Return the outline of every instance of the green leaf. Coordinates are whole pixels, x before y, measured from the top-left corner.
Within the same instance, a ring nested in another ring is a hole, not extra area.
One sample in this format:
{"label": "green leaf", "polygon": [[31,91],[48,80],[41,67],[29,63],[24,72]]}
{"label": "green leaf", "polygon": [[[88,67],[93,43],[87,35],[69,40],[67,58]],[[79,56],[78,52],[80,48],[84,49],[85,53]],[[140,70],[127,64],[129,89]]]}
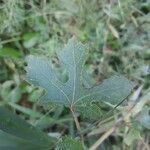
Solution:
{"label": "green leaf", "polygon": [[138,130],[134,129],[133,129],[130,131],[129,132],[124,139],[124,141],[129,147],[132,143],[133,145],[134,140],[139,139],[140,139],[140,132]]}
{"label": "green leaf", "polygon": [[146,105],[140,113],[138,117],[138,120],[142,126],[148,129],[150,129],[150,107],[147,106]]}
{"label": "green leaf", "polygon": [[1,89],[0,94],[0,95],[4,101],[5,100],[7,102],[18,102],[20,100],[21,96],[22,92],[21,94],[21,90],[19,86],[14,87],[14,89],[12,89],[12,86],[14,86],[14,82],[10,80],[9,80],[5,82],[0,86]]}
{"label": "green leaf", "polygon": [[41,96],[43,92],[43,90],[39,88],[40,89],[34,89],[30,94],[28,98],[29,101],[32,102],[36,102]]}
{"label": "green leaf", "polygon": [[0,149],[5,150],[37,150],[35,149],[42,150],[46,150],[50,149],[50,144],[51,146],[52,140],[48,136],[41,131],[32,126],[17,116],[2,107],[0,107]]}
{"label": "green leaf", "polygon": [[74,139],[70,137],[65,137],[62,141],[58,143],[56,150],[83,150],[82,144],[78,141],[77,141]]}
{"label": "green leaf", "polygon": [[94,120],[98,119],[103,116],[104,113],[102,109],[100,107],[99,108],[97,104],[86,104],[84,105],[79,106],[75,109],[79,112],[80,112],[80,113],[83,117],[88,119],[88,120],[92,119],[90,120]]}
{"label": "green leaf", "polygon": [[7,47],[3,48],[1,48],[0,51],[0,56],[3,57],[8,57],[16,59],[14,58],[20,58],[21,57],[21,53],[15,49]]}
{"label": "green leaf", "polygon": [[58,57],[62,65],[67,71],[69,78],[67,82],[66,83],[62,83],[57,77],[55,72],[50,63],[48,59],[40,57],[35,56],[31,56],[27,57],[27,61],[28,65],[26,69],[27,73],[27,78],[29,82],[37,86],[40,86],[46,90],[46,91],[45,95],[41,97],[41,103],[55,102],[64,104],[68,106],[74,105],[78,103],[78,102],[89,101],[104,101],[114,103],[116,104],[124,99],[130,94],[132,87],[131,83],[125,78],[120,76],[114,76],[106,80],[100,85],[90,88],[86,88],[83,84],[82,76],[83,72],[83,66],[86,60],[88,53],[87,46],[86,46],[79,42],[74,38],[71,38],[68,43],[64,49],[58,53]]}
{"label": "green leaf", "polygon": [[24,40],[23,45],[27,48],[31,48],[37,44],[40,40],[40,35],[36,33],[32,32],[31,32],[24,34],[23,39]]}

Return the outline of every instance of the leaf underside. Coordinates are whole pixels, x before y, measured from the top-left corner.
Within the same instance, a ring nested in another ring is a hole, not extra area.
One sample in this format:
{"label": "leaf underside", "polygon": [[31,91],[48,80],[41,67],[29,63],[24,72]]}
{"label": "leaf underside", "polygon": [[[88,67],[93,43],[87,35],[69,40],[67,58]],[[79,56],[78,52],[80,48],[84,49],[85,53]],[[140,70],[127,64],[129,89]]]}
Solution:
{"label": "leaf underside", "polygon": [[28,64],[26,68],[27,74],[27,78],[28,82],[35,85],[35,86],[39,86],[45,89],[46,93],[41,98],[41,103],[46,104],[44,103],[54,102],[61,103],[65,105],[70,106],[74,105],[80,102],[91,101],[104,101],[109,102],[114,104],[118,103],[127,97],[130,93],[132,89],[132,86],[130,82],[124,77],[120,76],[116,76],[116,75],[110,78],[103,81],[104,82],[99,85],[91,88],[86,88],[83,84],[83,78],[82,74],[84,69],[83,70],[83,66],[85,62],[88,55],[88,51],[87,46],[86,46],[79,42],[74,38],[73,38],[68,41],[68,42],[64,49],[57,54],[62,67],[64,67],[67,71],[69,79],[66,83],[62,83],[57,77],[55,72],[51,64],[48,59],[42,57],[32,56],[31,55],[27,57],[27,62]]}

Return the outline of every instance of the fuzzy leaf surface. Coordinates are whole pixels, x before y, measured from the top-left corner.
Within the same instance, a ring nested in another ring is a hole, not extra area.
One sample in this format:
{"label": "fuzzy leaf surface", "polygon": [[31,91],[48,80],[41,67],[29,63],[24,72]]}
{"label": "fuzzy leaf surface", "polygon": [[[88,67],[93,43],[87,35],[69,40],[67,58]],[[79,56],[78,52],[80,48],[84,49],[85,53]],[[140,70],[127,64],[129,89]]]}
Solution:
{"label": "fuzzy leaf surface", "polygon": [[108,79],[104,80],[101,84],[91,88],[86,88],[83,84],[83,76],[82,78],[83,70],[83,66],[85,62],[88,55],[88,51],[87,46],[86,46],[79,42],[74,38],[73,38],[68,41],[68,42],[64,49],[57,54],[62,66],[67,70],[68,76],[69,78],[66,83],[63,83],[58,79],[54,70],[48,59],[40,57],[34,56],[28,56],[27,58],[27,62],[28,64],[26,68],[27,74],[27,79],[30,83],[43,88],[46,90],[46,94],[41,98],[41,102],[43,103],[54,102],[61,103],[68,106],[74,105],[80,102],[89,101],[104,101],[109,102],[115,104],[121,101],[129,95],[132,89],[132,86],[130,82],[125,78],[121,76],[114,76]]}

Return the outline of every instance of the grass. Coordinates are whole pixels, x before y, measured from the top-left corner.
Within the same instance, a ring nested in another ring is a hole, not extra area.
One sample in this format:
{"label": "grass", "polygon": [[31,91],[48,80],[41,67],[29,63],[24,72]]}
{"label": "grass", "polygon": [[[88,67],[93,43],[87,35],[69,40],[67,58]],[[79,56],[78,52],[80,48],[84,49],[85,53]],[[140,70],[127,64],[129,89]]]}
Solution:
{"label": "grass", "polygon": [[[25,56],[29,54],[44,55],[53,60],[54,65],[58,66],[58,61],[55,52],[63,47],[67,40],[74,35],[80,40],[85,43],[89,43],[90,47],[90,55],[86,63],[86,65],[95,82],[99,82],[111,75],[117,73],[122,74],[128,78],[133,82],[134,86],[133,92],[125,102],[114,110],[106,119],[103,116],[107,111],[112,110],[114,106],[109,104],[90,104],[86,106],[87,110],[84,114],[78,113],[81,126],[81,132],[87,129],[84,135],[85,142],[88,147],[92,145],[98,140],[101,135],[107,135],[105,141],[101,144],[100,149],[111,149],[115,150],[138,149],[143,150],[148,149],[149,143],[149,122],[147,121],[150,117],[147,111],[149,111],[150,93],[150,42],[150,2],[147,0],[115,0],[111,1],[95,0],[42,0],[44,1],[34,0],[23,1],[15,0],[2,0],[0,3],[0,86],[0,104],[10,108],[12,110],[32,124],[36,122],[36,126],[48,133],[54,133],[59,134],[61,138],[66,135],[70,135],[77,138],[77,132],[74,124],[67,109],[61,106],[56,106],[52,104],[47,108],[43,108],[38,105],[38,100],[42,93],[40,89],[33,87],[25,82],[25,73],[24,69],[25,61]],[[115,126],[121,116],[126,118],[121,125],[116,127],[110,137],[106,134],[108,129]],[[91,107],[99,111],[91,111]],[[131,109],[129,117],[127,112]],[[87,114],[90,110],[92,114]]]}

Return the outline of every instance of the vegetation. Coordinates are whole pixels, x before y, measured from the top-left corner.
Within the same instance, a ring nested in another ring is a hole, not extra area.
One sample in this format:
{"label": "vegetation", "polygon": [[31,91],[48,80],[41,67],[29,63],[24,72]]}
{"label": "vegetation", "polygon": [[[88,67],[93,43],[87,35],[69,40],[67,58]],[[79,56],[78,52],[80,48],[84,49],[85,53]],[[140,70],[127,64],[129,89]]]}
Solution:
{"label": "vegetation", "polygon": [[93,150],[97,149],[104,150],[148,150],[150,137],[150,47],[150,19],[150,4],[149,0],[114,0],[110,1],[96,0],[30,0],[26,1],[14,0],[1,0],[0,5],[0,104],[0,150],[34,150],[34,149],[45,150],[53,149],[60,150],[77,150],[88,149]]}

